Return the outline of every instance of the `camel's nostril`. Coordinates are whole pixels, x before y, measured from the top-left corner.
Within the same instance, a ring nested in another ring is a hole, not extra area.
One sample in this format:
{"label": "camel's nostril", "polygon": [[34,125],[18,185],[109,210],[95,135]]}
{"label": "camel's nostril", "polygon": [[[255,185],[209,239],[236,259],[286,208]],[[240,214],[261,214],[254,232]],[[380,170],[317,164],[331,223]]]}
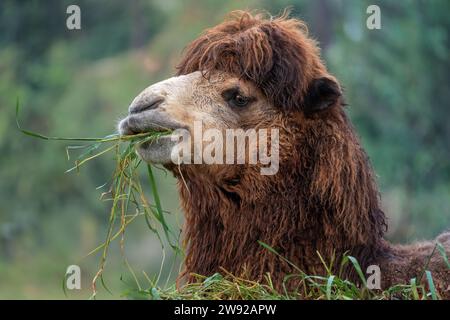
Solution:
{"label": "camel's nostril", "polygon": [[160,96],[151,96],[153,97],[148,97],[134,101],[133,102],[129,108],[129,112],[130,114],[134,114],[142,112],[148,110],[157,108],[164,100],[164,97]]}

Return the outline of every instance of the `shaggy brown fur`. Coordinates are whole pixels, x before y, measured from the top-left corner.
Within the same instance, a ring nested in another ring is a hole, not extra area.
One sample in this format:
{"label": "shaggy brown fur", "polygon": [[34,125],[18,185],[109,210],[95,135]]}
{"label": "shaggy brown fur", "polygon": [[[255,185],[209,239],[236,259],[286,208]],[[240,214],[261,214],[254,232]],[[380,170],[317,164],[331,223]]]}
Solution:
{"label": "shaggy brown fur", "polygon": [[[285,275],[296,272],[292,267],[258,244],[258,240],[265,242],[308,274],[324,274],[324,268],[318,257],[317,251],[328,261],[335,255],[337,262],[346,252],[357,258],[363,269],[372,264],[380,265],[383,288],[399,283],[408,283],[411,278],[420,276],[433,249],[435,241],[406,246],[394,246],[383,240],[387,222],[381,209],[373,171],[343,108],[339,84],[322,63],[316,43],[307,36],[306,28],[302,22],[285,17],[270,19],[244,12],[237,12],[229,19],[204,33],[189,45],[179,66],[179,75],[201,70],[206,74],[221,70],[253,82],[280,111],[280,115],[267,117],[248,127],[280,127],[280,170],[275,176],[260,176],[257,166],[223,166],[210,171],[194,166],[182,167],[183,181],[179,183],[182,203],[186,216],[185,236],[187,251],[185,274],[195,273],[209,275],[223,268],[236,274],[243,274],[252,279],[261,280],[266,272],[270,272],[273,280],[280,287]],[[431,270],[437,287],[443,297],[450,297],[450,272],[436,251],[427,268]],[[438,239],[450,254],[450,233],[444,233]],[[344,276],[357,281],[351,266]]]}

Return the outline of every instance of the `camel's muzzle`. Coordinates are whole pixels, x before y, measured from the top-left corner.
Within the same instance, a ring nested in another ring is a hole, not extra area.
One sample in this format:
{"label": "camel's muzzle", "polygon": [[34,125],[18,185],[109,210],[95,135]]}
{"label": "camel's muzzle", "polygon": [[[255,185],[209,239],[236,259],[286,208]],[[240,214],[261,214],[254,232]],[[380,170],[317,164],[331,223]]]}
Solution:
{"label": "camel's muzzle", "polygon": [[186,127],[172,119],[164,110],[164,105],[165,99],[163,96],[153,95],[140,95],[133,101],[129,107],[129,115],[119,123],[119,133],[122,135],[130,135],[152,131],[176,130],[177,129],[184,128]]}
{"label": "camel's muzzle", "polygon": [[[129,108],[129,115],[119,123],[118,131],[120,135],[132,135],[141,133],[181,129],[186,127],[174,120],[165,112],[164,108],[165,98],[160,95],[150,95],[142,94],[134,99]],[[171,152],[176,142],[170,135],[157,138],[156,140],[137,145],[136,149],[138,153],[146,162],[166,164],[171,162]]]}

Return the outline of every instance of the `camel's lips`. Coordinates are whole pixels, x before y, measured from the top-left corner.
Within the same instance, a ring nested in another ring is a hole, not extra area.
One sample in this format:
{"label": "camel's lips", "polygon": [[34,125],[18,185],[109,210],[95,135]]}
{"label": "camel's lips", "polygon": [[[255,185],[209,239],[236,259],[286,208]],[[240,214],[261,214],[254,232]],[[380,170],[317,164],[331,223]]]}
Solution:
{"label": "camel's lips", "polygon": [[[131,114],[122,120],[121,120],[119,124],[118,129],[120,135],[133,135],[150,132],[160,132],[173,131],[179,129],[186,129],[187,127],[175,121],[160,113],[156,113],[148,111],[143,114]],[[150,113],[146,116],[145,113]]]}
{"label": "camel's lips", "polygon": [[[155,121],[154,118],[145,117],[141,114],[131,114],[119,123],[118,130],[120,135],[134,135],[151,132],[165,132],[182,128],[184,128],[176,123],[168,121]],[[176,140],[173,136],[174,132],[155,137],[155,138],[150,141],[143,142],[136,144],[136,151],[147,163],[159,163],[161,164],[170,163],[171,159],[171,152]]]}

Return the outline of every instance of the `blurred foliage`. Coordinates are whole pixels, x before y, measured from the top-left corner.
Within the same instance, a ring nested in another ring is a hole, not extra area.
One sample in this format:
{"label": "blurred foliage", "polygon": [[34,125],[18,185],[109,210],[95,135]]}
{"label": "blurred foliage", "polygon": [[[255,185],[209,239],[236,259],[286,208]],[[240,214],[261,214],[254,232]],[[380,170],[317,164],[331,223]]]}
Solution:
{"label": "blurred foliage", "polygon": [[[79,260],[104,239],[109,204],[98,200],[102,191],[95,188],[108,181],[114,161],[105,158],[92,163],[78,174],[63,174],[70,165],[65,159],[65,144],[37,141],[20,135],[15,129],[14,108],[17,96],[23,106],[21,120],[24,126],[35,131],[68,136],[104,136],[114,131],[115,121],[125,114],[130,101],[142,88],[171,75],[184,46],[204,29],[221,21],[226,13],[233,9],[264,9],[276,15],[290,5],[292,14],[308,22],[311,35],[320,42],[328,67],[340,80],[345,89],[349,112],[377,172],[384,204],[391,226],[389,238],[402,241],[431,237],[450,226],[450,160],[449,55],[449,2],[445,0],[421,1],[377,1],[382,13],[382,30],[367,30],[366,25],[366,8],[373,1],[345,0],[290,1],[286,0],[221,1],[217,0],[186,1],[164,0],[123,2],[119,0],[84,1],[23,1],[1,0],[0,8],[0,297],[62,297],[61,280],[68,264],[81,264],[83,272],[83,291],[68,296],[86,298],[89,294],[89,283],[97,268],[97,257]],[[148,275],[158,273],[162,259],[160,246],[141,223],[127,230],[129,261],[141,277],[143,269]],[[173,212],[172,223],[181,225],[173,178],[161,173],[158,177],[163,206]],[[119,255],[110,260],[110,272],[105,275],[116,295],[133,283]],[[66,27],[66,9],[69,4],[80,5],[82,29],[69,31]]]}

